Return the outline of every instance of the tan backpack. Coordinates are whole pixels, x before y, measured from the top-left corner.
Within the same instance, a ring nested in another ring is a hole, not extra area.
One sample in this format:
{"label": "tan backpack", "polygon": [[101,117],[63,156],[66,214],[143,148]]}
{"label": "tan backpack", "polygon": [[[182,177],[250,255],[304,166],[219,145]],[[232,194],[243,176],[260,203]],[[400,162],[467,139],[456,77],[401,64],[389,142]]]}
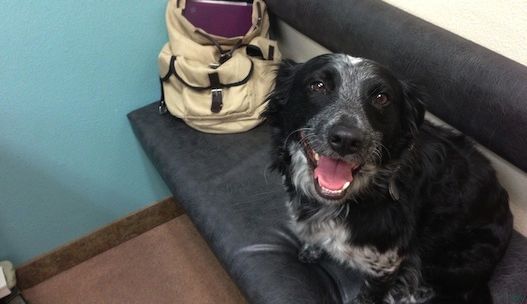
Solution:
{"label": "tan backpack", "polygon": [[276,65],[280,60],[280,54],[276,42],[268,38],[269,20],[265,3],[261,0],[253,0],[252,26],[245,36],[228,38],[209,34],[193,25],[183,16],[186,0],[169,0],[166,12],[166,21],[170,40],[162,49],[159,55],[159,62],[162,91],[160,110],[161,114],[167,110],[173,115],[180,118],[190,126],[198,130],[210,133],[234,133],[249,130],[261,122],[260,115],[266,104],[265,100],[274,83]]}

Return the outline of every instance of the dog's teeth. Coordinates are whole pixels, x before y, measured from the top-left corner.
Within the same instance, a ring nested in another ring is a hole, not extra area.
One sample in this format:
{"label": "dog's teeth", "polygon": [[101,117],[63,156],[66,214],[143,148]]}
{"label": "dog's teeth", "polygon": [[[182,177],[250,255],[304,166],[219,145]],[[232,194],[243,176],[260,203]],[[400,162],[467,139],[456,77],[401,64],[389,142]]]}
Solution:
{"label": "dog's teeth", "polygon": [[315,160],[318,162],[320,158],[318,153],[315,152],[314,155]]}
{"label": "dog's teeth", "polygon": [[341,190],[345,190],[349,187],[351,183],[349,181],[345,183]]}

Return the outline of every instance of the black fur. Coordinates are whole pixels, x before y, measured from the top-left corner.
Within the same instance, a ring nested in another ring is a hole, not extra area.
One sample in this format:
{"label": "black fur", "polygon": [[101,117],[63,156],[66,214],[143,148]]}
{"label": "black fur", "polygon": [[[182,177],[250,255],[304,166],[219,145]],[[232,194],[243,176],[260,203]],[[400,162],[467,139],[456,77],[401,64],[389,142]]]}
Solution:
{"label": "black fur", "polygon": [[[337,223],[348,249],[369,248],[381,255],[392,250],[401,258],[395,271],[390,270],[375,257],[364,254],[368,261],[373,257],[363,288],[355,303],[412,303],[409,297],[414,297],[416,303],[492,303],[487,284],[495,266],[504,253],[511,234],[512,222],[507,193],[500,185],[488,160],[477,151],[470,140],[450,130],[436,126],[424,120],[423,96],[416,88],[397,79],[390,71],[374,62],[338,54],[318,56],[304,64],[284,61],[278,71],[275,90],[270,94],[268,108],[263,115],[273,127],[273,167],[284,175],[286,187],[291,199],[290,209],[294,224],[302,228],[303,238],[310,240],[320,227]],[[298,173],[306,165],[308,157],[300,142],[304,142],[314,151],[333,158],[362,164],[344,198],[333,201],[312,193],[312,186],[299,183],[309,178]],[[358,151],[349,154],[335,152],[327,142],[330,126],[340,124],[360,129],[364,138]],[[308,261],[319,255],[318,243],[308,244],[299,256]],[[331,252],[342,262],[347,253],[352,259],[353,253],[338,252],[342,246],[335,245]],[[373,101],[381,93],[389,97],[389,105],[380,106]],[[301,150],[304,158],[293,162],[294,154]]]}

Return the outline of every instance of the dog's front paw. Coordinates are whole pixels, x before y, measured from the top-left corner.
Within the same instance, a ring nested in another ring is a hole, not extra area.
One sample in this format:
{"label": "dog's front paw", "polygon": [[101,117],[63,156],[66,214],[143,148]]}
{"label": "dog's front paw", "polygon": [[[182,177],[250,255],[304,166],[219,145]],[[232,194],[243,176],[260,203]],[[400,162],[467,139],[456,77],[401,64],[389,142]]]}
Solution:
{"label": "dog's front paw", "polygon": [[304,245],[300,251],[299,250],[298,259],[303,263],[316,263],[321,257],[323,253],[322,249],[316,246],[310,245]]}

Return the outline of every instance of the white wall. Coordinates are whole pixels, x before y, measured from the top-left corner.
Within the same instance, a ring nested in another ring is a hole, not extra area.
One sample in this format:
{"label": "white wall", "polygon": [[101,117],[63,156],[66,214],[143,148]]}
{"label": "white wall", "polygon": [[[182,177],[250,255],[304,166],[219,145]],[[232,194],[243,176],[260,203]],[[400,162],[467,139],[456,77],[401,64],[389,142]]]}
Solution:
{"label": "white wall", "polygon": [[383,1],[465,38],[503,55],[527,66],[527,0],[521,0],[397,0],[383,0]]}

